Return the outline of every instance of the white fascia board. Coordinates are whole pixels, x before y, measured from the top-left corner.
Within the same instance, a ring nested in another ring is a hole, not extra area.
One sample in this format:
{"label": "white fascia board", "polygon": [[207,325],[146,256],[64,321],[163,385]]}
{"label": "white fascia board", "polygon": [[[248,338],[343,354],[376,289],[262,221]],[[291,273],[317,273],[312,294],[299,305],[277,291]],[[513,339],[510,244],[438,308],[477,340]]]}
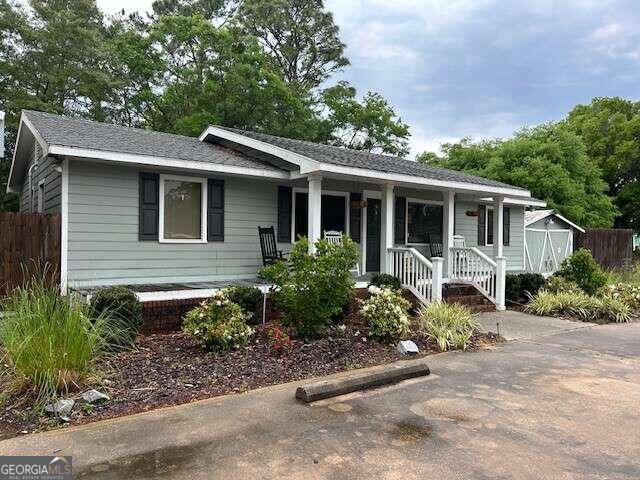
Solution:
{"label": "white fascia board", "polygon": [[[387,183],[402,184],[425,187],[426,186],[441,190],[452,190],[463,193],[463,192],[490,193],[498,195],[521,197],[527,198],[531,196],[530,191],[504,187],[498,187],[462,182],[438,180],[404,174],[395,174],[360,168],[335,165],[322,163],[317,171],[319,173],[331,173],[349,176],[359,179],[365,178],[374,183]],[[306,170],[301,167],[301,174],[306,174],[316,172],[312,170]]]}
{"label": "white fascia board", "polygon": [[204,141],[208,135],[224,139],[274,156],[300,167],[301,171],[304,169],[316,169],[320,166],[320,162],[278,146],[273,145],[269,143],[254,139],[244,135],[214,126],[209,126],[199,137],[200,141]]}
{"label": "white fascia board", "polygon": [[555,212],[551,214],[554,215],[572,227],[585,234],[585,230],[581,227],[572,222],[561,215]]}
{"label": "white fascia board", "polygon": [[37,130],[29,120],[25,114],[21,113],[16,140],[16,144],[14,148],[10,170],[7,183],[6,191],[9,193],[18,193],[18,191],[11,188],[12,180],[18,147],[21,138],[21,134],[23,131],[23,127],[27,129],[33,136],[35,140],[39,143],[42,150],[45,153],[48,149],[47,144]]}
{"label": "white fascia board", "polygon": [[49,155],[57,155],[102,160],[119,163],[145,165],[160,167],[211,172],[234,175],[281,179],[289,179],[290,177],[288,172],[237,166],[202,162],[151,156],[96,150],[53,145],[49,147]]}
{"label": "white fascia board", "polygon": [[[539,200],[531,198],[515,198],[505,197],[503,200],[504,204],[513,205],[533,206],[538,207],[545,207],[547,206],[546,202]],[[488,203],[493,203],[494,199],[491,197],[480,198],[480,201]]]}

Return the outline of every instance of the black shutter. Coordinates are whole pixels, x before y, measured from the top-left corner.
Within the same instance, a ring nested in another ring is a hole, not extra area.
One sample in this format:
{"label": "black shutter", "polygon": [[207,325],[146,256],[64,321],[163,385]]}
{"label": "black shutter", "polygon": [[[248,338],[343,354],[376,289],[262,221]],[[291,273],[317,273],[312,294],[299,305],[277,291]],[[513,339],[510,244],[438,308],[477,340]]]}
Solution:
{"label": "black shutter", "polygon": [[486,215],[486,205],[478,205],[478,221],[477,238],[477,242],[478,246],[484,246],[485,244]]}
{"label": "black shutter", "polygon": [[292,188],[281,186],[278,189],[278,208],[277,219],[278,223],[277,236],[278,241],[287,243],[291,242],[292,207]]}
{"label": "black shutter", "polygon": [[[350,233],[350,237],[356,242],[360,242],[361,238],[361,227],[362,209],[359,207],[355,208],[350,205],[350,225],[349,229]],[[350,202],[361,202],[362,198],[362,193],[350,193]]]}
{"label": "black shutter", "polygon": [[207,206],[207,240],[212,242],[219,241],[224,241],[224,206],[225,202],[224,195],[224,181],[220,180],[208,179]]}
{"label": "black shutter", "polygon": [[158,241],[159,229],[159,174],[139,172],[139,241]]}
{"label": "black shutter", "polygon": [[503,246],[509,246],[510,240],[510,207],[503,207]]}
{"label": "black shutter", "polygon": [[406,223],[406,197],[395,197],[395,206],[394,237],[394,242],[397,244],[405,245]]}

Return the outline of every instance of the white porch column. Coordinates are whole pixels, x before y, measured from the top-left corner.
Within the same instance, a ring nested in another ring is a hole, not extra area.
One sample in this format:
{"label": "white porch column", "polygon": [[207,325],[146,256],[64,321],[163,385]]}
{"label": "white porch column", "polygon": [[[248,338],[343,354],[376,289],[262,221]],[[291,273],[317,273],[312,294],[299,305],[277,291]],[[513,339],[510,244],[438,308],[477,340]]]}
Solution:
{"label": "white porch column", "polygon": [[450,279],[452,276],[452,265],[450,248],[453,247],[454,224],[455,218],[455,193],[452,191],[446,191],[443,194],[444,205],[443,203],[443,252],[444,266],[443,275]]}
{"label": "white porch column", "polygon": [[503,241],[504,235],[503,228],[504,224],[503,220],[504,216],[503,209],[503,197],[496,196],[494,201],[493,220],[493,248],[494,258],[497,264],[496,271],[496,310],[505,310],[506,264],[506,260],[503,255]]}
{"label": "white porch column", "polygon": [[381,241],[380,254],[381,258],[380,263],[380,270],[384,273],[390,273],[389,256],[387,250],[393,247],[394,237],[394,224],[393,220],[394,206],[394,187],[390,184],[386,184],[382,190],[381,211]]}
{"label": "white porch column", "polygon": [[433,265],[432,278],[432,301],[437,302],[442,300],[443,269],[443,259],[438,257],[433,257],[431,260]]}
{"label": "white porch column", "polygon": [[494,201],[493,218],[493,248],[494,258],[496,259],[503,256],[503,240],[504,236],[503,227],[504,223],[503,202],[504,201],[503,197],[496,196]]}
{"label": "white porch column", "polygon": [[321,194],[322,176],[308,176],[308,229],[309,253],[315,253],[315,242],[321,238]]}

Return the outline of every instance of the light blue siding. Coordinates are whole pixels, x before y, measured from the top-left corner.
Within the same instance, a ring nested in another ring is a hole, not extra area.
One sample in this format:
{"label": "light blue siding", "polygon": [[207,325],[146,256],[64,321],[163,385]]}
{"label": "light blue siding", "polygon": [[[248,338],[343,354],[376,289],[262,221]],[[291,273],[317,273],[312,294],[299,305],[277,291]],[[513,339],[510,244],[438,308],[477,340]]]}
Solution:
{"label": "light blue siding", "polygon": [[[21,189],[19,197],[19,207],[21,213],[37,212],[38,191],[40,182],[44,181],[43,213],[50,214],[56,214],[60,213],[61,199],[61,174],[55,170],[57,165],[52,157],[41,157],[42,151],[38,143],[34,143],[34,148],[29,160],[24,180]],[[34,163],[37,158],[39,164],[31,170],[31,184],[29,181],[29,169]]]}
{"label": "light blue siding", "polygon": [[[507,262],[507,270],[512,271],[523,271],[525,267],[524,258],[524,208],[520,206],[514,206],[510,205],[510,244],[503,247],[503,252]],[[460,201],[456,200],[455,207],[455,233],[465,237],[466,246],[473,247],[478,247],[477,237],[478,221],[478,216],[468,216],[467,212],[477,211],[479,204],[468,201]],[[480,246],[479,249],[489,256],[493,257],[493,246]]]}
{"label": "light blue siding", "polygon": [[[68,277],[70,287],[75,288],[115,284],[166,283],[226,280],[255,277],[262,261],[257,231],[257,226],[268,226],[277,224],[277,183],[271,181],[225,177],[225,241],[202,244],[172,244],[138,240],[138,169],[71,160],[69,179],[69,240]],[[290,245],[278,245],[286,251]]]}

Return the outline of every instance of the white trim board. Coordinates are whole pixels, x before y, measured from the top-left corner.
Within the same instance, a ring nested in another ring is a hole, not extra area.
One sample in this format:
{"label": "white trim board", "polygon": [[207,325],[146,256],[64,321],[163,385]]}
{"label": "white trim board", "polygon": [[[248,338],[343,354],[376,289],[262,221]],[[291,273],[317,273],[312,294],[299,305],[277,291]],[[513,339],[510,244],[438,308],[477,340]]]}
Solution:
{"label": "white trim board", "polygon": [[[158,237],[159,243],[189,244],[198,243],[207,243],[207,204],[208,197],[207,187],[207,178],[162,174],[159,177],[159,212],[158,229],[159,233]],[[182,181],[192,183],[200,183],[201,187],[201,231],[200,239],[168,239],[164,237],[164,220],[165,206],[164,191],[165,187],[164,185],[166,180]]]}
{"label": "white trim board", "polygon": [[582,233],[585,233],[585,230],[583,228],[572,222],[556,212],[550,211],[545,215],[534,219],[526,220],[526,213],[525,216],[525,228],[532,224],[549,217],[550,216],[555,216],[559,219]]}
{"label": "white trim board", "polygon": [[65,158],[62,165],[61,192],[61,238],[60,269],[60,288],[62,294],[66,294],[68,286],[68,234],[69,230],[68,226],[69,214],[69,161]]}

